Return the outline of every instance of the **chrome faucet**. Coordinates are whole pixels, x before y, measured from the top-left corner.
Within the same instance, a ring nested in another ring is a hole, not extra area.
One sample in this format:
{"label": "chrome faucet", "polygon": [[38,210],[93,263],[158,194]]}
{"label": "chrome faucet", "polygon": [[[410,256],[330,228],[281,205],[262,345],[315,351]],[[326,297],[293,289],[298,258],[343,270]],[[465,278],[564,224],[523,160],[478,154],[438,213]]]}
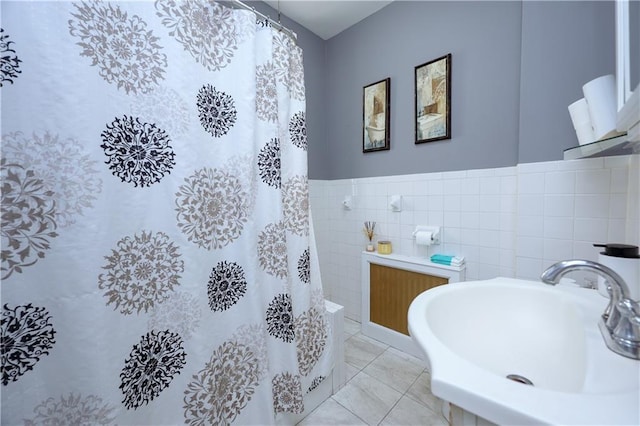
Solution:
{"label": "chrome faucet", "polygon": [[614,271],[606,266],[596,262],[585,260],[564,260],[553,265],[543,272],[540,279],[547,284],[556,285],[564,275],[570,272],[580,270],[593,272],[605,279],[610,301],[598,324],[600,330],[608,348],[616,353],[629,358],[640,360],[640,304],[636,301],[631,300],[629,288],[622,278]]}

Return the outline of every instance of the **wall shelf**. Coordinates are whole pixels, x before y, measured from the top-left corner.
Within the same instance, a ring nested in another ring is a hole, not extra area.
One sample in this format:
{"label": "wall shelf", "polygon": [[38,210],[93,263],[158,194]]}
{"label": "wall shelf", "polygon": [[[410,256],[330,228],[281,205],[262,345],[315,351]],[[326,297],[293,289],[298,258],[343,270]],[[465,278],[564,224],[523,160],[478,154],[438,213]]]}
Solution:
{"label": "wall shelf", "polygon": [[630,141],[626,133],[625,134],[607,139],[583,145],[581,145],[564,150],[564,160],[569,160],[585,158],[591,158],[611,156],[622,155],[626,155],[640,153],[640,141]]}

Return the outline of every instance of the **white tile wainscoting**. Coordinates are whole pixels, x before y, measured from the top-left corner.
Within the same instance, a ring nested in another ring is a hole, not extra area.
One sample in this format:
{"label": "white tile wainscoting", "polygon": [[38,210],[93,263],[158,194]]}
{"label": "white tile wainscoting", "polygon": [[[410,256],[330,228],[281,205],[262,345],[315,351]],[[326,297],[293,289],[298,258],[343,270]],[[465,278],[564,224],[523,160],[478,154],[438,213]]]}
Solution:
{"label": "white tile wainscoting", "polygon": [[[570,258],[597,260],[598,250],[592,243],[615,242],[640,245],[640,155],[521,164],[513,167],[338,180],[310,180],[310,198],[325,295],[328,299],[345,306],[345,317],[360,321],[361,297],[361,253],[367,242],[363,229],[364,221],[376,221],[376,240],[391,240],[394,253],[425,258],[437,252],[465,256],[467,263],[467,280],[487,279],[500,276],[537,280],[545,268],[557,261]],[[442,227],[440,244],[429,247],[416,246],[412,236],[416,225],[436,225]],[[403,208],[401,212],[390,211],[389,197],[396,194],[403,195]],[[352,210],[345,210],[341,204],[346,195],[352,197]]]}

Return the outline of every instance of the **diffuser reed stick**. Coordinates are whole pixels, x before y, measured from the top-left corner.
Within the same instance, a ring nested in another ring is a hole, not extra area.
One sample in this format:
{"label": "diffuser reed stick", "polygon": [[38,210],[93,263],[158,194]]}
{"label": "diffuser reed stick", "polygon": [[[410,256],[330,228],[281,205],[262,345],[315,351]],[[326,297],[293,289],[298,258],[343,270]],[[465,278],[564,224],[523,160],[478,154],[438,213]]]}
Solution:
{"label": "diffuser reed stick", "polygon": [[364,223],[364,227],[363,231],[369,240],[371,242],[375,234],[375,232],[374,234],[376,222],[369,221],[365,221]]}

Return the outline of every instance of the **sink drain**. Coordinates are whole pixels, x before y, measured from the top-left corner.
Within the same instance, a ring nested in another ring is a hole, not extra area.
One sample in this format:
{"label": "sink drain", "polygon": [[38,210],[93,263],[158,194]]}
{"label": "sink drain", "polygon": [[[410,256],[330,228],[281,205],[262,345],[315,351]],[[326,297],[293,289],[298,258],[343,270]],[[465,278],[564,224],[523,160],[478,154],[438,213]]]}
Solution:
{"label": "sink drain", "polygon": [[516,382],[524,384],[533,386],[533,383],[528,379],[527,378],[520,375],[514,374],[510,374],[506,376],[506,378]]}

